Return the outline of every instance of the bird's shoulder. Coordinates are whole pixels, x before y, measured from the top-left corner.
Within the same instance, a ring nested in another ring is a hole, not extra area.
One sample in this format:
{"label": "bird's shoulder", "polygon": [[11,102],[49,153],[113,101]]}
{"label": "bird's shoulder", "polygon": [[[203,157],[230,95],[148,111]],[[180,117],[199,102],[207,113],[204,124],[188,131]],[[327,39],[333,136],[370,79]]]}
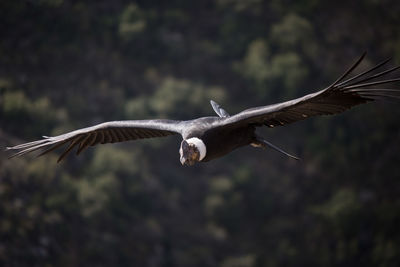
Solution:
{"label": "bird's shoulder", "polygon": [[185,121],[183,122],[184,126],[183,134],[182,135],[184,139],[192,137],[199,136],[203,135],[205,132],[220,126],[226,118],[224,118],[213,116],[209,116],[211,117],[201,117],[196,119]]}

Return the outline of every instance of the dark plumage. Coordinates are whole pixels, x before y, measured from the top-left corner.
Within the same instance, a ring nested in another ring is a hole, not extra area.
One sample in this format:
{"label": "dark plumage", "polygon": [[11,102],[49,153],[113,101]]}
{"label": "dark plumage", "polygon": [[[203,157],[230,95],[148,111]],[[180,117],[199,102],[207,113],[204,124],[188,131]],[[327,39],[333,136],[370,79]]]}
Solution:
{"label": "dark plumage", "polygon": [[330,115],[342,112],[354,106],[382,98],[399,98],[399,90],[371,87],[400,81],[400,78],[382,80],[378,79],[400,68],[395,67],[375,74],[371,74],[390,60],[385,60],[374,67],[350,78],[346,78],[360,63],[365,56],[365,52],[353,66],[332,84],[323,90],[286,102],[248,109],[231,116],[215,102],[211,100],[211,104],[218,117],[204,117],[187,121],[165,120],[142,120],[106,122],[95,126],[81,129],[54,137],[42,137],[45,139],[6,148],[19,151],[10,157],[20,156],[39,149],[45,149],[39,155],[45,154],[61,146],[69,144],[57,161],[62,160],[73,148],[77,148],[77,154],[94,145],[127,141],[146,138],[161,137],[180,133],[183,139],[180,150],[181,163],[191,165],[200,161],[208,161],[222,156],[241,146],[251,145],[257,147],[270,147],[293,158],[297,158],[285,152],[255,134],[256,127],[266,126],[271,127],[281,126],[313,116],[322,115]]}

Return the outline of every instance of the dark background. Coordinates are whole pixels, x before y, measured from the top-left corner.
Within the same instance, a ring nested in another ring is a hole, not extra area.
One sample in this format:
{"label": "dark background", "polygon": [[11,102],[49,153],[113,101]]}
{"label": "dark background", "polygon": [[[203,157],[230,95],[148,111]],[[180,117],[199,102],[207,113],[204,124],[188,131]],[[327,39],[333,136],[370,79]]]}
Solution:
{"label": "dark background", "polygon": [[[180,167],[178,150],[181,138],[173,137],[92,148],[79,157],[69,156],[65,162],[56,165],[57,152],[38,158],[31,155],[7,161],[8,152],[0,151],[0,266],[211,266],[234,267],[263,266],[400,266],[400,105],[383,102],[358,107],[338,116],[313,118],[284,127],[259,130],[268,140],[303,159],[297,162],[270,150],[242,148],[220,159],[190,167]],[[214,115],[208,99],[214,99],[232,114],[253,106],[276,103],[322,89],[334,80],[365,51],[369,53],[361,69],[369,67],[388,57],[394,57],[392,65],[400,63],[400,1],[289,1],[237,0],[161,1],[5,0],[0,3],[0,148],[111,120],[158,118],[184,119]]]}

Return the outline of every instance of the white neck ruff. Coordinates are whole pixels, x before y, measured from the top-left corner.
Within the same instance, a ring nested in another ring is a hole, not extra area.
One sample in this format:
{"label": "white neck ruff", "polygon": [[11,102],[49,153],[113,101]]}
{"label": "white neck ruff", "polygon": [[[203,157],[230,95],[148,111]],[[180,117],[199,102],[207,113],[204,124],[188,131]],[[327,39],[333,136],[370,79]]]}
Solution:
{"label": "white neck ruff", "polygon": [[185,141],[190,144],[194,144],[197,148],[198,149],[200,154],[199,161],[201,161],[206,155],[206,147],[203,141],[200,139],[196,137],[193,137],[186,140]]}

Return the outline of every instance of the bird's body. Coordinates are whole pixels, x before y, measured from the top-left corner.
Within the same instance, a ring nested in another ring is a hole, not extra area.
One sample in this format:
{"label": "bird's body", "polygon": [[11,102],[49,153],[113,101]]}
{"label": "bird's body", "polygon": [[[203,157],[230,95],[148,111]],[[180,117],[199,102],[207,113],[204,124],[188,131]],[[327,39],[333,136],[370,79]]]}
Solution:
{"label": "bird's body", "polygon": [[[223,123],[224,118],[214,117],[205,117],[194,120],[191,122],[194,126],[188,129],[187,134],[184,138],[184,140],[189,138],[196,137],[203,141],[207,149],[206,157],[202,161],[206,162],[216,158],[222,157],[237,148],[248,145],[255,141],[255,127],[231,127],[215,126]],[[202,127],[196,127],[196,125],[202,125]]]}
{"label": "bird's body", "polygon": [[68,143],[68,148],[60,155],[59,162],[74,148],[77,148],[77,155],[89,147],[99,144],[119,142],[147,138],[161,137],[176,134],[181,134],[183,140],[179,149],[181,164],[192,165],[197,162],[206,162],[223,156],[235,149],[244,146],[251,145],[255,147],[270,147],[293,158],[297,158],[285,152],[262,138],[256,134],[256,128],[263,126],[272,127],[281,126],[317,115],[330,115],[342,112],[354,106],[382,98],[399,98],[399,90],[369,87],[400,81],[400,78],[384,80],[375,80],[400,68],[396,67],[371,75],[371,73],[388,62],[389,60],[384,61],[372,68],[350,78],[345,79],[359,64],[366,54],[363,54],[354,65],[332,84],[326,88],[317,92],[292,100],[276,104],[248,109],[231,116],[215,102],[211,100],[211,105],[218,116],[204,117],[186,121],[170,120],[139,120],[107,122],[54,137],[43,137],[44,139],[7,148],[11,150],[20,150],[10,157],[19,156],[40,149],[45,149],[40,156]]}

